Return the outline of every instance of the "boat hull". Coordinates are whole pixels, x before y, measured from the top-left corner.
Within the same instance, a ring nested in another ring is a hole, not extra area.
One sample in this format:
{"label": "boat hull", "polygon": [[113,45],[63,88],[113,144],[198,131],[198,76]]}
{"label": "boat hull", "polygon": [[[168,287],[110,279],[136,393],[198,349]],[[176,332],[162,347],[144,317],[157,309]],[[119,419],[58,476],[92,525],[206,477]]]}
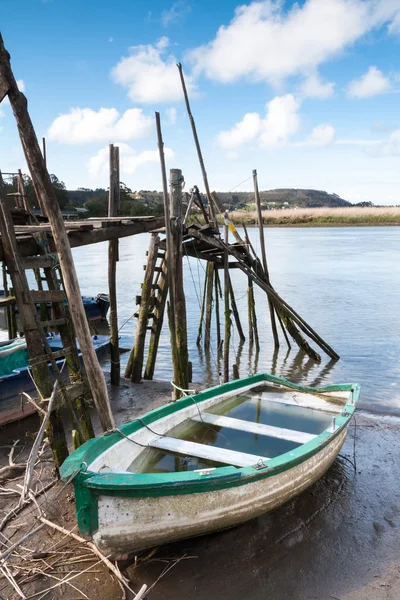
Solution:
{"label": "boat hull", "polygon": [[117,558],[135,551],[187,538],[198,536],[236,526],[277,508],[306,489],[318,480],[330,467],[339,453],[347,434],[347,426],[324,447],[310,457],[290,469],[239,485],[218,490],[187,495],[166,495],[151,497],[123,497],[102,495],[98,496],[98,529],[93,537],[96,544],[105,554]]}

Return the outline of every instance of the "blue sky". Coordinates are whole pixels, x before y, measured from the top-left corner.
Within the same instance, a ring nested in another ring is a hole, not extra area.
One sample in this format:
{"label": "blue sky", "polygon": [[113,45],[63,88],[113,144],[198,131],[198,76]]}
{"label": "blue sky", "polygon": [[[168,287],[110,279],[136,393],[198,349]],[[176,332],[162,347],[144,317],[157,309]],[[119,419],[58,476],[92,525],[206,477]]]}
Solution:
{"label": "blue sky", "polygon": [[[161,115],[168,168],[182,168],[188,186],[203,184],[174,62],[182,61],[212,189],[228,191],[250,176],[253,168],[258,170],[261,190],[282,187],[315,188],[337,193],[353,202],[368,200],[378,204],[400,204],[400,112],[398,107],[400,86],[399,43],[400,39],[400,0],[308,0],[296,3],[270,0],[240,4],[233,1],[187,0],[138,1],[128,0],[1,0],[3,41],[11,55],[14,74],[28,97],[30,112],[39,138],[46,135],[49,167],[69,188],[107,186],[108,143],[120,144],[121,178],[132,190],[161,188],[154,118],[156,109]],[[0,106],[0,169],[6,172],[26,167],[10,108],[4,101]],[[251,189],[250,180],[236,189]]]}

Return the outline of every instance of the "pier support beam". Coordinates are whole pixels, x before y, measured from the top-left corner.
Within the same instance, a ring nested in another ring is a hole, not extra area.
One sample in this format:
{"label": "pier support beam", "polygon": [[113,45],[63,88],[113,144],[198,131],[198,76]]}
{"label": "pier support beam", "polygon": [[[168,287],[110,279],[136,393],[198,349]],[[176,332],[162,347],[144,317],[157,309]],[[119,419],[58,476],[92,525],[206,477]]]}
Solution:
{"label": "pier support beam", "polygon": [[[118,320],[117,305],[116,276],[117,262],[119,259],[119,239],[109,241],[108,256],[108,274],[109,292],[110,308],[109,313],[110,335],[111,375],[111,385],[120,385],[120,356],[118,336]],[[119,148],[110,144],[110,177],[109,196],[108,217],[114,217],[118,216],[120,205],[119,159]]]}

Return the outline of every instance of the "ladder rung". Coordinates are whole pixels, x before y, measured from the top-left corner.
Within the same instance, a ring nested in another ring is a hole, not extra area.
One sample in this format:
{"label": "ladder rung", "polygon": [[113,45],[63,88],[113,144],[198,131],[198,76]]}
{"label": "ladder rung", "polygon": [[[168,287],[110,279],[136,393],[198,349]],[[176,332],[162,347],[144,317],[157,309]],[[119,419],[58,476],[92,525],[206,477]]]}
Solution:
{"label": "ladder rung", "polygon": [[[46,355],[43,355],[38,357],[30,359],[29,362],[30,366],[36,366],[41,364],[50,362],[50,358]],[[52,353],[52,358],[55,360],[62,358],[66,356],[71,352],[71,348],[70,347],[66,347],[62,349]]]}
{"label": "ladder rung", "polygon": [[[148,319],[153,318],[154,318],[154,313],[149,313],[147,316]],[[139,318],[139,312],[135,312],[134,315],[135,318]]]}
{"label": "ladder rung", "polygon": [[35,290],[31,290],[30,293],[32,299],[34,303],[39,303],[64,302],[65,296],[64,291],[60,290],[41,290],[39,291]]}
{"label": "ladder rung", "polygon": [[61,318],[57,319],[45,321],[42,321],[41,323],[43,327],[54,327],[62,325],[66,325],[68,323],[68,319],[64,318]]}
{"label": "ladder rung", "polygon": [[154,272],[162,272],[162,270],[163,270],[161,266],[157,266],[155,267],[154,268]]}

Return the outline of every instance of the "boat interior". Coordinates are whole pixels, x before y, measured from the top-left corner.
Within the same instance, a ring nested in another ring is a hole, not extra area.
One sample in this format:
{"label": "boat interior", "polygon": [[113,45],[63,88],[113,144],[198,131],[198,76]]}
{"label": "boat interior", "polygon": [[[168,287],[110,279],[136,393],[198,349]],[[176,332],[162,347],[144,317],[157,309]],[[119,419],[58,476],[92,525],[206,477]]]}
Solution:
{"label": "boat interior", "polygon": [[266,462],[279,455],[291,452],[300,446],[309,442],[325,431],[332,433],[335,429],[335,417],[340,414],[351,395],[350,391],[319,394],[304,393],[264,382],[197,402],[194,397],[189,405],[149,424],[141,421],[143,427],[128,437],[121,433],[122,439],[97,457],[88,467],[90,471],[100,473],[167,473],[187,471],[206,472],[222,466],[244,467],[256,465],[260,461]]}

